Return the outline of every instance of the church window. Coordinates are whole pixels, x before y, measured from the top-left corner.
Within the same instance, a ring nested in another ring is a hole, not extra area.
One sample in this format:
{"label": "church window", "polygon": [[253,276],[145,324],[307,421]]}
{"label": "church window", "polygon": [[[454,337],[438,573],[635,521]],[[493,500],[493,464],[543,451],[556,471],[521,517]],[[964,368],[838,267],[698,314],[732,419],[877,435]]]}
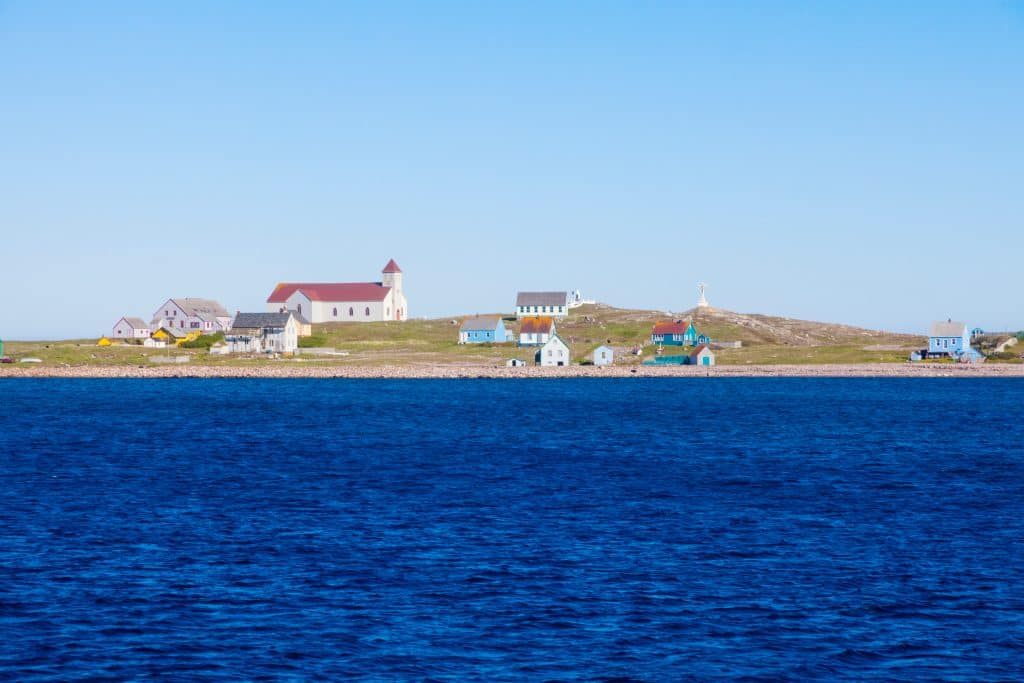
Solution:
{"label": "church window", "polygon": [[371,308],[367,307],[365,309],[365,315],[368,316],[370,315],[370,309]]}
{"label": "church window", "polygon": [[338,311],[337,307],[334,307],[333,310],[333,316],[336,317],[338,316]]}
{"label": "church window", "polygon": [[351,307],[350,306],[348,313],[350,317],[354,316],[354,309]]}

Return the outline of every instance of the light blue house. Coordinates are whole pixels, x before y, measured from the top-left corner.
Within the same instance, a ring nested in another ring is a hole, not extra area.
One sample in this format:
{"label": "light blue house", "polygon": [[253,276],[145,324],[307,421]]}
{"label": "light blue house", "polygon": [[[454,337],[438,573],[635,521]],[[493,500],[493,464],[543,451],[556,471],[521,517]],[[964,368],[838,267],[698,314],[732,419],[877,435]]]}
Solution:
{"label": "light blue house", "polygon": [[693,346],[710,343],[710,338],[699,333],[690,321],[679,321],[672,322],[660,322],[655,324],[652,333],[652,343],[660,345]]}
{"label": "light blue house", "polygon": [[970,335],[967,325],[962,322],[947,321],[945,322],[936,322],[931,325],[929,337],[928,357],[956,357],[970,349]]}
{"label": "light blue house", "polygon": [[459,331],[459,344],[476,343],[503,343],[508,341],[508,332],[500,316],[478,316],[465,319]]}

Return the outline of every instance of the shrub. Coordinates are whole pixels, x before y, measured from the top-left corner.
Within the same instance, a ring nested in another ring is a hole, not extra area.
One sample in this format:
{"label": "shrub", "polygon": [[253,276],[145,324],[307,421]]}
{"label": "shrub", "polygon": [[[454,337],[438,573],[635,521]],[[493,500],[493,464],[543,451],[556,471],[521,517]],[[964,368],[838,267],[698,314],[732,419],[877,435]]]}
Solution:
{"label": "shrub", "polygon": [[224,332],[218,332],[211,335],[201,335],[192,341],[184,342],[179,345],[179,348],[194,349],[202,349],[209,350],[212,345],[224,340]]}

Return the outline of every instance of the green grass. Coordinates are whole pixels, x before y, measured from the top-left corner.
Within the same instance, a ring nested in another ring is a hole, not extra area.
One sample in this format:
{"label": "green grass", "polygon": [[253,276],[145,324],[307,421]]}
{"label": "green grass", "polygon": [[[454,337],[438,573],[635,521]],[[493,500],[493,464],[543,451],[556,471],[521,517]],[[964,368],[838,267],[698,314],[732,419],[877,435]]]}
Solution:
{"label": "green grass", "polygon": [[[313,365],[502,365],[512,357],[532,364],[536,348],[505,344],[458,344],[458,331],[462,317],[431,320],[414,320],[402,322],[314,324],[314,336],[300,339],[300,347],[332,347],[349,354],[341,357],[302,356],[300,360],[272,361],[262,357],[214,356],[206,352],[213,336],[201,337],[201,348],[152,349],[133,345],[95,346],[95,339],[54,342],[5,342],[5,353],[17,359],[32,356],[54,365],[148,365],[148,356],[189,353],[193,363],[214,366],[256,366],[277,362],[292,362]],[[923,348],[922,338],[776,318],[700,311],[694,317],[698,330],[720,341],[743,341],[743,348],[715,350],[717,363],[725,365],[905,362],[911,348]],[[584,361],[593,349],[604,343],[615,348],[617,364],[630,364],[654,357],[655,347],[649,343],[653,323],[678,317],[652,311],[638,311],[591,305],[573,310],[567,318],[555,322],[559,336],[570,346],[574,363]],[[788,343],[790,330],[812,340],[805,344]],[[689,354],[690,348],[665,346],[664,355]],[[506,326],[512,334],[518,332],[518,323],[506,317]],[[636,345],[643,348],[643,358],[627,353]],[[873,345],[887,350],[867,350]]]}

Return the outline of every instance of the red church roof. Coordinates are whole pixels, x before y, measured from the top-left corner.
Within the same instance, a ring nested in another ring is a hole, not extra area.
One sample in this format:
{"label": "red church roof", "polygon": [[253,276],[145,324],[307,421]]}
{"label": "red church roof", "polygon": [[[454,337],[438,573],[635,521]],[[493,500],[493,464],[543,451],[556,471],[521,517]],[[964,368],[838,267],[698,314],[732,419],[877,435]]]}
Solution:
{"label": "red church roof", "polygon": [[267,299],[267,303],[284,303],[296,290],[300,290],[312,301],[341,302],[368,302],[383,301],[390,289],[378,283],[280,283]]}
{"label": "red church roof", "polygon": [[395,259],[391,259],[384,268],[382,272],[385,273],[402,273],[402,271],[394,260]]}
{"label": "red church roof", "polygon": [[660,322],[655,324],[653,330],[653,335],[684,335],[691,325],[688,321],[678,321],[676,322]]}

